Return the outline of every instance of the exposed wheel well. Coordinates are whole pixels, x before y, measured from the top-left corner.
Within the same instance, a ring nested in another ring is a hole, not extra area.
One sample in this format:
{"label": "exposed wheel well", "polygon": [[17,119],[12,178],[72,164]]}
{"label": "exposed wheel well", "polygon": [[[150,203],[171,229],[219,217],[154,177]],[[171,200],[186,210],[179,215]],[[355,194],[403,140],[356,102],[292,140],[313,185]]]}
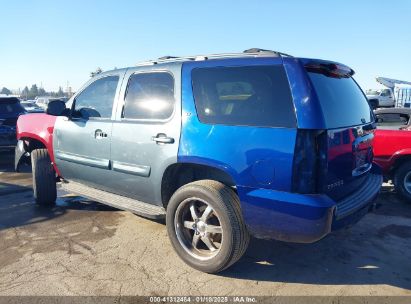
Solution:
{"label": "exposed wheel well", "polygon": [[171,197],[177,189],[184,185],[194,181],[202,180],[204,179],[215,180],[233,188],[236,186],[235,182],[231,176],[222,170],[214,167],[203,165],[187,163],[180,163],[178,164],[174,164],[168,167],[165,172],[162,179],[162,184],[161,188],[162,200],[163,206],[166,207]]}
{"label": "exposed wheel well", "polygon": [[47,147],[40,141],[36,139],[30,138],[22,138],[21,141],[22,139],[24,143],[24,147],[27,152],[30,152],[36,149],[40,149],[45,148]]}
{"label": "exposed wheel well", "polygon": [[[36,139],[30,138],[22,138],[19,140],[22,140],[24,145],[24,150],[29,153],[36,149],[42,149],[47,147],[40,141]],[[18,172],[20,165],[25,164],[30,165],[31,163],[31,159],[30,154],[24,153],[26,154],[21,155],[20,159],[15,161],[17,161],[16,165],[16,169]]]}
{"label": "exposed wheel well", "polygon": [[403,164],[409,161],[411,161],[411,155],[403,155],[405,156],[401,156],[395,161],[393,166],[390,171],[390,175],[392,176],[394,175],[396,170]]}

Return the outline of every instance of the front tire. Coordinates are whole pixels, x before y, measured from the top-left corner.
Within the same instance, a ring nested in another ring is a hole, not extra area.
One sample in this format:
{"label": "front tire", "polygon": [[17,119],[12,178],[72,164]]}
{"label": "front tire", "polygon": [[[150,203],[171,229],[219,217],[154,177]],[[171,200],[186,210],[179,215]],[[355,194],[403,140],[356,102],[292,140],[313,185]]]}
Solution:
{"label": "front tire", "polygon": [[49,156],[47,149],[36,149],[31,152],[32,173],[33,177],[33,193],[36,203],[42,206],[51,206],[55,204],[56,199],[57,195],[56,182],[56,175]]}
{"label": "front tire", "polygon": [[177,190],[171,198],[167,208],[166,224],[169,237],[174,249],[183,261],[195,269],[208,273],[217,273],[229,267],[242,257],[248,247],[249,235],[243,220],[238,197],[231,188],[219,182],[211,180],[202,180],[187,184]]}
{"label": "front tire", "polygon": [[409,203],[411,203],[411,161],[409,161],[403,164],[395,171],[393,180],[396,191],[401,198],[405,201]]}

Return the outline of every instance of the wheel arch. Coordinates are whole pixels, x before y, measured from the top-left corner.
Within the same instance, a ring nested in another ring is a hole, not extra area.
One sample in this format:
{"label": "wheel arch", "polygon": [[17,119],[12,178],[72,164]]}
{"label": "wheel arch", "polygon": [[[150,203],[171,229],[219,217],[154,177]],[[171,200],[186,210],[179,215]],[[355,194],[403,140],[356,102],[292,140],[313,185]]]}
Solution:
{"label": "wheel arch", "polygon": [[[390,174],[391,176],[395,174],[395,171],[399,169],[403,164],[407,162],[411,162],[411,153],[407,154],[397,154],[393,162],[392,169],[391,167]],[[407,151],[410,152],[411,152],[411,151]]]}
{"label": "wheel arch", "polygon": [[28,136],[27,134],[21,137],[20,135],[15,152],[15,170],[18,172],[20,165],[24,163],[30,164],[31,160],[30,158],[30,154],[33,150],[38,149],[46,149],[48,152],[53,165],[55,170],[58,175],[60,175],[54,161],[54,155],[51,144],[49,143],[43,138],[35,134],[31,134]]}
{"label": "wheel arch", "polygon": [[26,164],[30,165],[31,163],[30,153],[35,149],[39,149],[43,148],[47,149],[46,145],[42,139],[41,138],[25,137],[20,137],[17,143],[17,145],[15,151],[15,171],[19,173],[19,169],[22,164]]}
{"label": "wheel arch", "polygon": [[195,181],[207,179],[218,181],[234,189],[235,191],[236,183],[233,177],[227,172],[219,168],[214,166],[195,163],[183,162],[185,163],[175,163],[168,166],[163,175],[161,185],[161,191],[162,205],[166,208],[171,197],[177,189],[184,185]]}
{"label": "wheel arch", "polygon": [[23,141],[24,148],[26,152],[30,152],[29,153],[35,149],[46,148],[44,149],[50,150],[48,149],[47,148],[47,144],[43,138],[35,136],[31,136],[33,137],[21,137],[20,140]]}

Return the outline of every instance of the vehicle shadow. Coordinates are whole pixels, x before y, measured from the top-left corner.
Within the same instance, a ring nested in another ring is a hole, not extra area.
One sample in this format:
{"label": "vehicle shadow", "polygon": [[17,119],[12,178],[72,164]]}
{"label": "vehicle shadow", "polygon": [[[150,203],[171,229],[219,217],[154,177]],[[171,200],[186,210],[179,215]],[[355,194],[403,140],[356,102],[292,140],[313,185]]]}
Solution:
{"label": "vehicle shadow", "polygon": [[[411,205],[400,201],[391,187],[385,185],[377,201],[377,209],[367,215],[358,223],[349,229],[336,232],[318,242],[311,244],[298,244],[252,239],[249,248],[243,258],[229,269],[219,274],[221,276],[260,282],[276,282],[333,285],[354,285],[385,284],[411,290]],[[70,217],[76,224],[79,217],[90,218],[88,211],[115,211],[116,209],[99,203],[65,193],[59,192],[56,206],[49,208],[43,208],[35,204],[30,191],[30,186],[20,186],[19,182],[11,183],[8,178],[8,182],[0,182],[0,188],[16,186],[17,191],[4,195],[0,194],[0,230],[8,228],[38,223],[54,219],[73,211]],[[0,155],[0,172],[5,172],[0,175],[0,181],[5,174],[12,173],[12,165],[4,166],[3,159]]]}
{"label": "vehicle shadow", "polygon": [[338,231],[313,244],[299,244],[253,239],[244,257],[232,267],[221,273],[222,276],[248,280],[278,282],[313,284],[336,285],[386,284],[410,290],[411,286],[411,204],[399,201],[390,187],[384,187],[377,201],[377,209],[371,213],[350,229]]}
{"label": "vehicle shadow", "polygon": [[33,201],[31,192],[26,192],[18,194],[18,198],[14,197],[17,195],[0,195],[0,230],[10,228],[14,228],[32,224],[39,223],[59,217],[65,213],[64,209],[56,207],[49,208],[37,206]]}
{"label": "vehicle shadow", "polygon": [[54,219],[65,214],[70,210],[85,211],[115,211],[117,209],[77,196],[68,194],[62,191],[58,191],[58,197],[55,206],[43,207],[36,204],[32,192],[31,168],[27,166],[22,167],[21,173],[14,172],[14,154],[9,151],[0,151],[0,230],[15,227],[38,223]]}

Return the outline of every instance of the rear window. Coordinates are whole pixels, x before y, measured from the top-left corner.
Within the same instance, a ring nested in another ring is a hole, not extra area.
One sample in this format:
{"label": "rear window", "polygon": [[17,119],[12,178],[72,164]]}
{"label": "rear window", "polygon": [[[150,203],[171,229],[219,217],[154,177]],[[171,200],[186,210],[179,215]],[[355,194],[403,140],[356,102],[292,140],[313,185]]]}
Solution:
{"label": "rear window", "polygon": [[17,99],[11,98],[1,98],[0,101],[0,114],[3,114],[8,113],[6,114],[13,113],[20,113],[24,111],[24,110],[20,103]]}
{"label": "rear window", "polygon": [[192,82],[197,113],[201,122],[209,124],[240,125],[245,126],[278,127],[287,127],[291,128],[296,126],[295,114],[287,77],[282,66],[249,66],[245,67],[228,67],[198,68],[193,70],[192,75]]}
{"label": "rear window", "polygon": [[329,128],[334,128],[358,125],[371,122],[373,116],[367,100],[359,87],[351,77],[341,77],[343,78],[330,77],[320,73],[308,72],[309,76],[319,99],[323,112],[326,125]]}

